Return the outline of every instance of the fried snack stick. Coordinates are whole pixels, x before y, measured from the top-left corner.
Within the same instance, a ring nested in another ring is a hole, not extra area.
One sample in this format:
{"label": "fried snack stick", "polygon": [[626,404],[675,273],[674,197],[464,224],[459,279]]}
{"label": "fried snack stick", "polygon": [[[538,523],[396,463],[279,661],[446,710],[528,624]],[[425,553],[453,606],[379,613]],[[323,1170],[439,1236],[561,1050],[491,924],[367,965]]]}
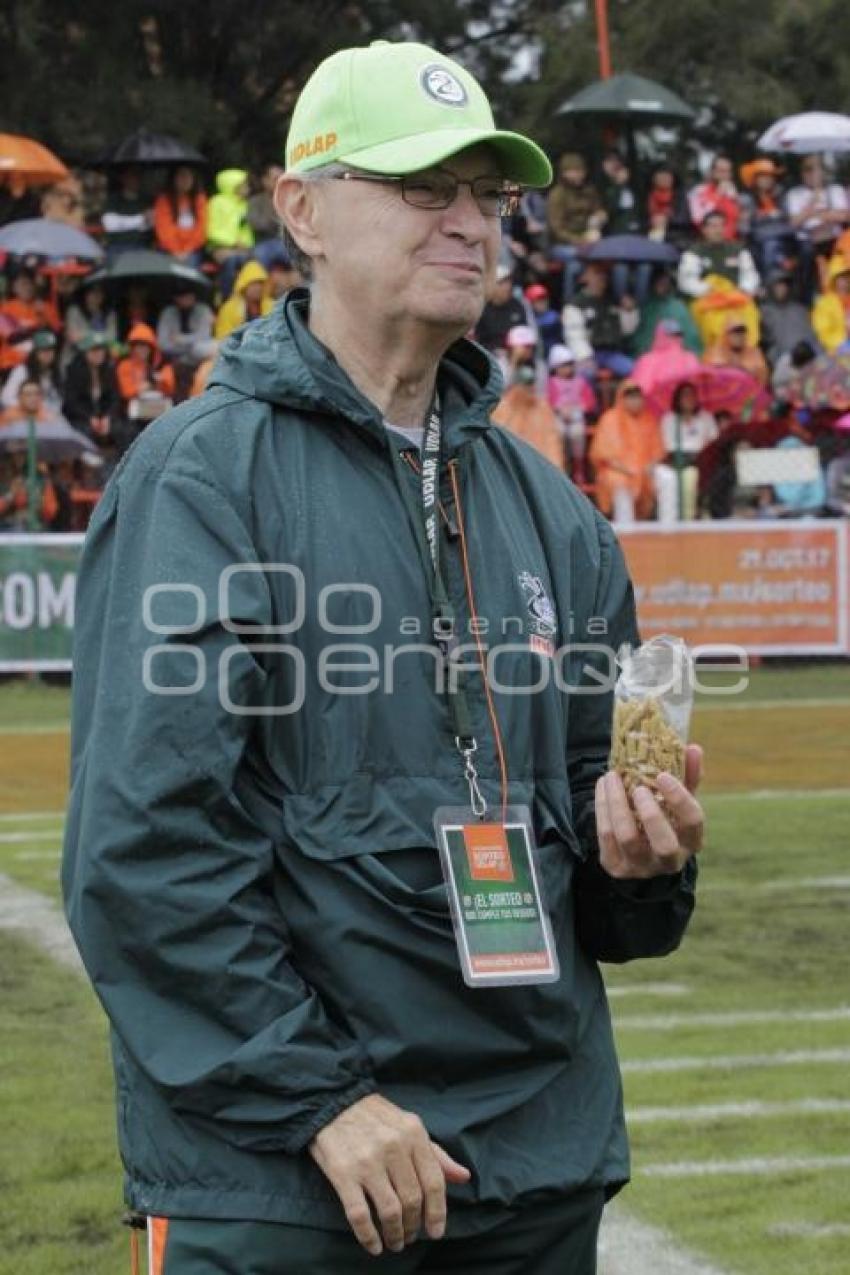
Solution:
{"label": "fried snack stick", "polygon": [[664,770],[683,781],[685,770],[685,745],[677,733],[664,717],[656,697],[649,696],[638,699],[615,701],[611,747],[609,766],[620,774],[629,797],[638,785],[645,785],[661,800],[655,777]]}

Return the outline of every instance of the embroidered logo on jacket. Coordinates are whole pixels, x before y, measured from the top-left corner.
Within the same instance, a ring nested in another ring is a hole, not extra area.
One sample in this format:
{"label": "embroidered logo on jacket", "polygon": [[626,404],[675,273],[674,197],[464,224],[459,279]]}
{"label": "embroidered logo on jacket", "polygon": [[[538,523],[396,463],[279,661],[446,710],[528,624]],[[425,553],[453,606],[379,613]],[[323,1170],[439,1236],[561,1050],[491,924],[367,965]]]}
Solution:
{"label": "embroidered logo on jacket", "polygon": [[550,657],[554,656],[555,648],[552,639],[557,630],[557,614],[540,578],[526,571],[518,575],[518,582],[524,594],[529,617],[529,625],[530,631],[529,642],[531,649]]}

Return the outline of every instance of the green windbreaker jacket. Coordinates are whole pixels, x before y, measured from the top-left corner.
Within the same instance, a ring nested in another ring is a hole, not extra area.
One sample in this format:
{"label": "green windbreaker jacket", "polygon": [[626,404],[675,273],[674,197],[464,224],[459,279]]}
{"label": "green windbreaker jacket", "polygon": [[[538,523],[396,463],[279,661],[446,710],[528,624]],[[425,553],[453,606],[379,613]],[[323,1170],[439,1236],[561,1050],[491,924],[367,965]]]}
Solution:
{"label": "green windbreaker jacket", "polygon": [[[678,944],[693,906],[694,871],[644,884],[614,884],[599,867],[591,803],[609,751],[611,693],[581,694],[608,665],[603,653],[566,644],[637,642],[632,590],[611,528],[567,479],[534,451],[488,421],[500,387],[494,362],[465,340],[450,349],[439,374],[447,466],[454,461],[462,508],[454,510],[447,472],[440,484],[448,522],[441,557],[462,640],[470,643],[471,587],[480,643],[501,648],[493,668],[493,706],[504,749],[510,800],[532,808],[542,878],[561,966],[559,982],[536,986],[471,989],[462,982],[432,826],[434,808],[469,800],[445,699],[435,691],[427,581],[388,449],[404,446],[306,327],[307,293],[300,292],[266,318],[238,330],[224,346],[208,391],[150,425],[114,474],[90,525],[78,583],[72,734],[72,785],[62,874],[67,911],[82,957],[111,1022],[127,1202],[148,1214],[290,1221],[334,1229],[348,1225],[334,1193],[304,1148],[320,1127],[373,1090],[421,1116],[432,1136],[474,1172],[470,1184],[450,1188],[449,1234],[470,1233],[518,1206],[594,1183],[613,1190],[629,1176],[621,1088],[604,989],[596,962],[664,954]],[[483,677],[465,674],[484,795],[498,806],[501,772]],[[457,521],[462,515],[469,571],[465,580]]]}

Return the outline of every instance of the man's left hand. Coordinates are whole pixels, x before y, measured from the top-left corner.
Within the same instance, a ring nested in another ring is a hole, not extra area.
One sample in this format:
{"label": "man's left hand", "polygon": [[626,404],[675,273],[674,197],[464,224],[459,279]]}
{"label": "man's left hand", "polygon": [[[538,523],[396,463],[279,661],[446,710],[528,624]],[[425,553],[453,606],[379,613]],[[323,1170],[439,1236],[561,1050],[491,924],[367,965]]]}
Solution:
{"label": "man's left hand", "polygon": [[687,745],[684,783],[664,771],[657,778],[658,789],[663,799],[663,807],[647,787],[640,786],[634,790],[632,810],[622,780],[616,772],[610,770],[597,781],[595,792],[596,825],[600,852],[600,865],[610,876],[622,879],[642,879],[679,872],[690,858],[699,852],[703,841],[705,817],[702,807],[694,795],[701,776],[703,754],[700,745]]}

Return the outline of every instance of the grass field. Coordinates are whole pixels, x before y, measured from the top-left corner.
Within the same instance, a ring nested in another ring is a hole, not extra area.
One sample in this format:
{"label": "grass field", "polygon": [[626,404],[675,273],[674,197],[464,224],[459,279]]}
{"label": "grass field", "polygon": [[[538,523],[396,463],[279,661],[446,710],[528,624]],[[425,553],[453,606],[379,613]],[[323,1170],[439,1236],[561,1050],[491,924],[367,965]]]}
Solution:
{"label": "grass field", "polygon": [[[731,1275],[842,1275],[849,1269],[850,1199],[850,872],[850,666],[757,670],[744,697],[701,696],[692,732],[708,752],[704,798],[710,821],[695,919],[682,950],[669,959],[606,970],[623,1064],[633,1148],[634,1181],[622,1200],[631,1213],[661,1226]],[[0,1147],[0,1275],[115,1275],[128,1271],[127,1242],[120,1221],[120,1170],[114,1144],[111,1084],[103,1020],[84,982],[20,937],[0,931],[0,1096],[6,1120]],[[55,900],[67,761],[67,691],[18,682],[0,689],[0,872]]]}

